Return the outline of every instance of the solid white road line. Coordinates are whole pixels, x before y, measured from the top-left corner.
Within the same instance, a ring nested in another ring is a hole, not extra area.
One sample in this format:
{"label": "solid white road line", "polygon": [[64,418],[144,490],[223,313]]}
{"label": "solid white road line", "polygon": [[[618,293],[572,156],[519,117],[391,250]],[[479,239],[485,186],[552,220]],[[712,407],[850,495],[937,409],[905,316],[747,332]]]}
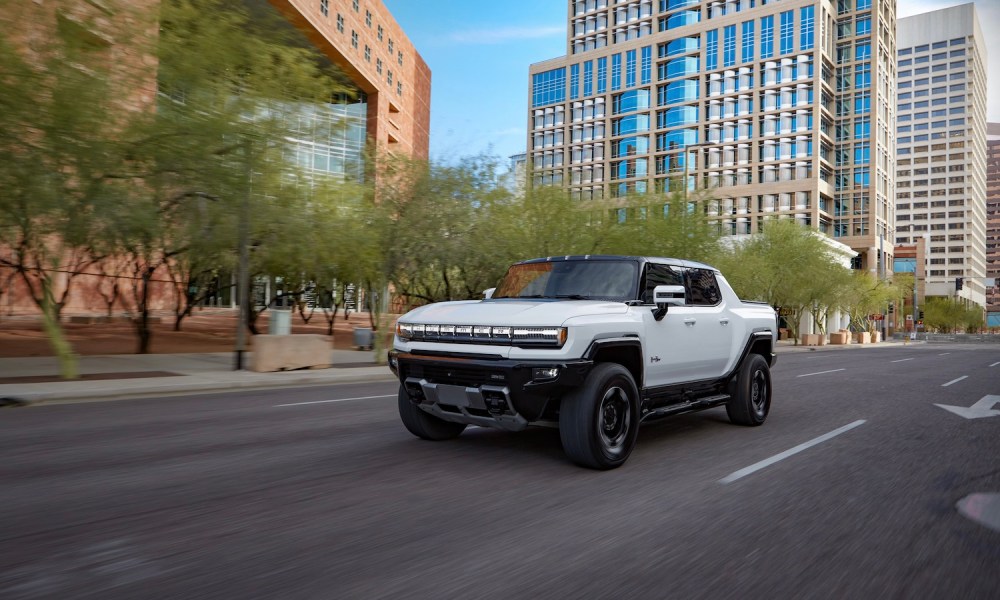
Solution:
{"label": "solid white road line", "polygon": [[275,407],[281,407],[296,406],[316,404],[358,400],[374,399],[396,397],[398,394],[392,394],[390,395],[385,395],[337,399],[316,401],[305,402],[275,405]]}
{"label": "solid white road line", "polygon": [[867,420],[859,420],[842,427],[792,448],[774,456],[737,471],[720,480],[720,483],[728,484],[769,466],[779,461],[794,455],[807,449],[864,424]]}
{"label": "solid white road line", "polygon": [[958,382],[967,378],[969,376],[962,376],[960,377],[955,379],[944,384],[942,384],[942,387],[946,387]]}
{"label": "solid white road line", "polygon": [[844,368],[840,368],[842,369],[836,369],[813,373],[799,375],[796,377],[804,377],[830,373],[847,370]]}
{"label": "solid white road line", "polygon": [[895,363],[913,360],[916,359],[912,357],[910,358],[901,359],[890,361],[893,363]]}
{"label": "solid white road line", "polygon": [[993,367],[999,365],[1000,365],[1000,362],[996,362],[991,364],[990,363],[989,367]]}
{"label": "solid white road line", "polygon": [[949,352],[945,352],[947,353],[942,353],[938,354],[938,356],[942,356],[947,355],[952,353]]}

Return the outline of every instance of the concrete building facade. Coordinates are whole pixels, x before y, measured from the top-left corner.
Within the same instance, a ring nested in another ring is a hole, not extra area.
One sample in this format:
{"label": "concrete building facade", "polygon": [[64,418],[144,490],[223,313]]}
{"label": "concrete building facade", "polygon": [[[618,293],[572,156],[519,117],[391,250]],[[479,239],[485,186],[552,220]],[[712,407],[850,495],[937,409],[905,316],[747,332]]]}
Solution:
{"label": "concrete building facade", "polygon": [[986,247],[986,46],[973,3],[899,19],[897,34],[899,80],[898,91],[896,226],[896,244],[908,245],[925,238],[927,248],[926,295],[932,297],[955,297],[985,307]]}
{"label": "concrete building facade", "polygon": [[891,270],[895,215],[895,0],[569,0],[567,55],[530,66],[528,109],[528,162],[534,185],[564,185],[575,199],[614,206],[632,194],[654,194],[654,199],[668,193],[710,189],[714,197],[701,207],[723,233],[737,235],[759,232],[768,219],[789,218],[820,231],[858,252],[851,266],[881,275]]}
{"label": "concrete building facade", "polygon": [[986,276],[987,280],[986,299],[989,327],[1000,327],[1000,123],[988,123],[987,128],[987,156],[986,179],[987,198],[986,213]]}

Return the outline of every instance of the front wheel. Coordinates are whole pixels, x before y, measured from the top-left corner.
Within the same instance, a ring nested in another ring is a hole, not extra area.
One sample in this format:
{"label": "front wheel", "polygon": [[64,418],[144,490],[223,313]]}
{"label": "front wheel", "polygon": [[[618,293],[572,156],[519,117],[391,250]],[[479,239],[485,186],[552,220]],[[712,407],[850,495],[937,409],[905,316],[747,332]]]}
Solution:
{"label": "front wheel", "polygon": [[763,424],[769,412],[771,397],[771,380],[767,361],[760,354],[750,354],[739,369],[739,373],[731,383],[729,388],[730,398],[726,405],[727,414],[732,422],[739,425],[756,426]]}
{"label": "front wheel", "polygon": [[467,424],[449,422],[440,419],[423,411],[411,401],[405,388],[401,383],[398,394],[398,408],[401,419],[405,427],[414,435],[426,440],[438,441],[455,438],[465,430]]}
{"label": "front wheel", "polygon": [[622,366],[614,363],[603,363],[596,366],[587,377],[582,386],[562,399],[559,416],[559,430],[564,451],[573,462],[585,467],[603,470],[619,467],[626,461],[634,447],[638,436],[639,418],[638,390],[630,372]]}

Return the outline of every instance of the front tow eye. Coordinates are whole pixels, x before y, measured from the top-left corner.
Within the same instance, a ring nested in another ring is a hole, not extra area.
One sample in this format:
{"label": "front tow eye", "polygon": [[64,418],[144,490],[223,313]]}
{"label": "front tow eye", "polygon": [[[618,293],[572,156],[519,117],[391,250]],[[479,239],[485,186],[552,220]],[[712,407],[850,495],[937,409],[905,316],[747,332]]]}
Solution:
{"label": "front tow eye", "polygon": [[492,391],[483,391],[483,399],[488,412],[494,416],[498,416],[508,412],[508,405],[505,397],[502,392]]}

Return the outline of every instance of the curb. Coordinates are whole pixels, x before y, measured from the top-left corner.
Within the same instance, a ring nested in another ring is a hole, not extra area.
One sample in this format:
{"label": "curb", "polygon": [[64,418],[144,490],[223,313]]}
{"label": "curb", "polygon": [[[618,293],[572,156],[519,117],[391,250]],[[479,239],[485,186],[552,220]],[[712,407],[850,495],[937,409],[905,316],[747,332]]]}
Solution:
{"label": "curb", "polygon": [[237,391],[249,391],[326,386],[352,383],[396,381],[395,376],[385,367],[365,367],[372,371],[339,374],[334,377],[324,375],[316,376],[301,376],[278,381],[272,379],[264,381],[245,380],[241,381],[197,381],[160,383],[132,389],[122,389],[64,390],[25,392],[5,398],[10,406],[38,406],[158,398],[163,398],[201,394],[219,394]]}

